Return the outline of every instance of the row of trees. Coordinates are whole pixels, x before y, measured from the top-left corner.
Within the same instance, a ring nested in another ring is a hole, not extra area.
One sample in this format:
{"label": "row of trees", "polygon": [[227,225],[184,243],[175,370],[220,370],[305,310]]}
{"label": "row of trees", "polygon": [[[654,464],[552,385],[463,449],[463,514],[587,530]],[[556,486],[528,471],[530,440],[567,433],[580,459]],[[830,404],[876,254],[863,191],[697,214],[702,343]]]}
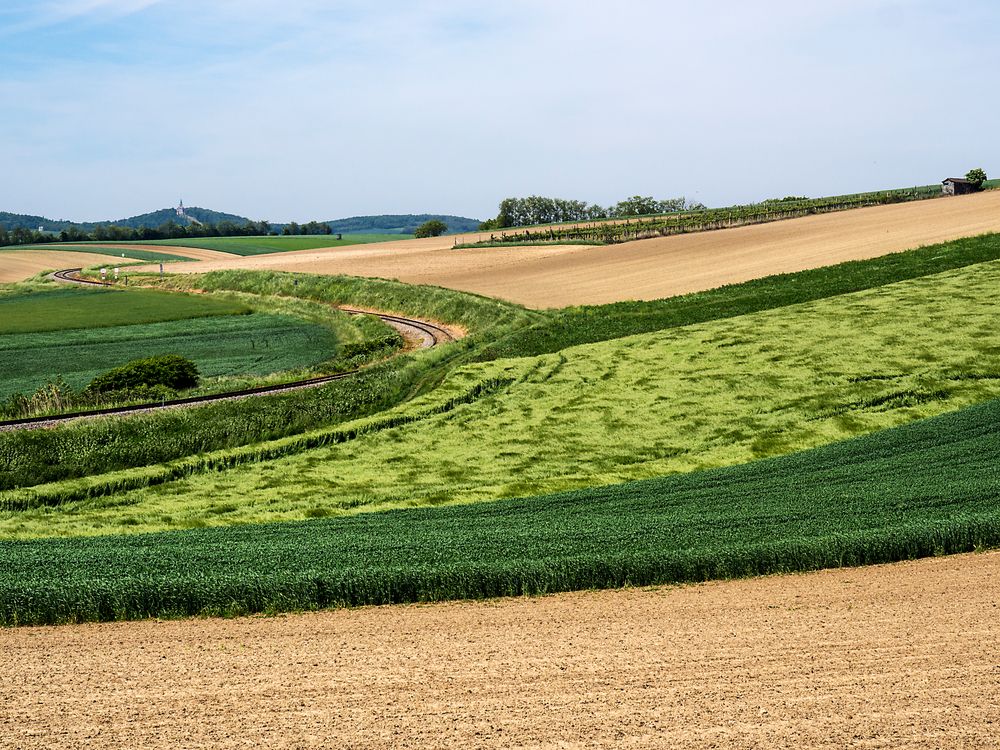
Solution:
{"label": "row of trees", "polygon": [[296,222],[292,222],[284,226],[282,230],[282,235],[329,235],[333,233],[329,224],[311,221],[301,225]]}
{"label": "row of trees", "polygon": [[16,227],[9,232],[4,225],[0,224],[0,246],[31,244],[38,242],[51,242],[55,239],[52,235],[21,227]]}
{"label": "row of trees", "polygon": [[[275,234],[269,221],[261,220],[238,224],[227,221],[211,224],[194,223],[184,226],[170,220],[156,228],[148,227],[133,228],[115,225],[99,226],[88,232],[75,227],[62,230],[58,235],[20,227],[8,231],[0,224],[0,246],[68,242],[98,241],[103,242],[145,241],[153,240],[227,236],[254,236]],[[311,222],[305,227],[320,226],[315,222]]]}
{"label": "row of trees", "polygon": [[577,200],[569,200],[539,196],[530,196],[526,198],[507,198],[500,202],[498,216],[480,224],[480,230],[490,230],[503,228],[578,221],[587,221],[679,212],[705,209],[703,204],[687,201],[684,197],[662,200],[647,196],[633,196],[608,207]]}

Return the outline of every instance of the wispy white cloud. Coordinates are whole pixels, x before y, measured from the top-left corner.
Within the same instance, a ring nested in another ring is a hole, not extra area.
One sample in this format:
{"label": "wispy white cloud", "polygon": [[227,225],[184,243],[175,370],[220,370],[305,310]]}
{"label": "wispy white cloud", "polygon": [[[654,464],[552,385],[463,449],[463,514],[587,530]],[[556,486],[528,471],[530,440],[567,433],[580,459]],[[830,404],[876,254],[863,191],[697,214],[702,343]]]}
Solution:
{"label": "wispy white cloud", "polygon": [[[505,195],[536,192],[610,203],[626,194],[687,195],[713,204],[775,195],[833,193],[937,179],[937,172],[1000,164],[998,149],[979,123],[996,119],[1000,106],[980,93],[992,87],[990,30],[1000,24],[1000,11],[991,0],[972,0],[962,11],[927,0],[834,0],[820,4],[792,0],[688,2],[624,0],[613,8],[564,0],[444,0],[363,2],[359,0],[77,0],[43,4],[12,1],[0,7],[0,28],[19,21],[53,26],[53,33],[5,39],[0,45],[0,150],[5,154],[0,209],[91,218],[135,212],[178,198],[274,220],[324,218],[354,213],[440,211],[485,216]],[[944,110],[977,112],[977,118],[957,118],[944,129],[933,125]]]}
{"label": "wispy white cloud", "polygon": [[19,34],[78,21],[88,20],[92,21],[114,19],[128,16],[159,4],[164,0],[54,0],[50,2],[36,3],[15,3],[13,7],[8,9],[6,15],[9,20],[0,25],[0,35]]}

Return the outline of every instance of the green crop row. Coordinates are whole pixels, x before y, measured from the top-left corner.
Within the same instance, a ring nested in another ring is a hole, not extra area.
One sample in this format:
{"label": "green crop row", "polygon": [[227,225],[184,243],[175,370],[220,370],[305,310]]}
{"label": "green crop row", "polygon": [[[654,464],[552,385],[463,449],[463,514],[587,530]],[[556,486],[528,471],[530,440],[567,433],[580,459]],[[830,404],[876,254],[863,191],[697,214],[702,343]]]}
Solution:
{"label": "green crop row", "polygon": [[1000,447],[1000,402],[994,402],[803,453],[721,469],[545,496],[465,506],[419,509],[293,523],[207,529],[136,536],[0,542],[0,625],[16,625],[299,610],[343,606],[549,593],[577,589],[653,585],[885,562],[1000,545],[1000,478],[994,462]]}

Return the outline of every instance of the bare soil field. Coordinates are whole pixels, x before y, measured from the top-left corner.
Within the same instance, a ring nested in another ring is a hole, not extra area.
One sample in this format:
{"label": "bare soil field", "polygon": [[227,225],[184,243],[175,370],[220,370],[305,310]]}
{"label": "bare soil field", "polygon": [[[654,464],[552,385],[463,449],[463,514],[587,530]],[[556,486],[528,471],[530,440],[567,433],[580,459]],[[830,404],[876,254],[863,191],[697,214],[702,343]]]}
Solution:
{"label": "bare soil field", "polygon": [[1000,552],[863,568],[660,589],[581,593],[530,599],[357,609],[273,618],[132,623],[0,630],[0,745],[12,748],[149,747],[537,748],[644,747],[699,748],[1000,748]]}
{"label": "bare soil field", "polygon": [[0,283],[9,283],[23,281],[43,271],[97,265],[104,263],[112,265],[123,260],[119,257],[105,255],[67,251],[27,250],[23,251],[9,251],[0,253]]}
{"label": "bare soil field", "polygon": [[[433,284],[507,299],[536,308],[605,303],[630,299],[655,299],[771,275],[871,257],[1000,229],[1000,190],[975,195],[859,209],[738,228],[674,236],[610,246],[540,246],[454,250],[455,236],[276,254],[170,266],[170,271],[193,272],[223,268],[247,268],[394,278],[407,282]],[[459,236],[458,243],[483,238],[483,234]]]}
{"label": "bare soil field", "polygon": [[[104,255],[91,252],[72,251],[72,245],[62,245],[60,249],[51,249],[11,250],[0,253],[0,283],[7,283],[23,281],[42,271],[91,266],[102,264],[113,265],[124,262],[135,263],[120,257],[120,252]],[[148,249],[165,254],[198,260],[208,261],[231,258],[230,254],[204,249],[151,246],[147,247],[119,244],[102,244],[89,246],[114,251]]]}
{"label": "bare soil field", "polygon": [[123,251],[143,249],[164,254],[199,260],[221,260],[232,258],[232,254],[220,251],[202,248],[173,246],[169,245],[138,245],[134,243],[93,243],[89,247],[105,248]]}

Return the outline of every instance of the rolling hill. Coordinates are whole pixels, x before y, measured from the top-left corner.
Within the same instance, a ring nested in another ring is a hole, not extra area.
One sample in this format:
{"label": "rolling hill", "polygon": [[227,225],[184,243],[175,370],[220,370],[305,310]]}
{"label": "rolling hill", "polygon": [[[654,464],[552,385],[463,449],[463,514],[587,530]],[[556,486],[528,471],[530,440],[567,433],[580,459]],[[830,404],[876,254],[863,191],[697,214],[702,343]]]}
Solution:
{"label": "rolling hill", "polygon": [[[321,222],[329,225],[333,233],[350,234],[412,234],[414,229],[428,220],[437,219],[446,222],[449,234],[474,231],[478,228],[480,221],[474,218],[435,214],[408,214],[404,215],[378,215],[358,216]],[[92,232],[96,227],[113,225],[134,228],[156,228],[168,222],[186,223],[177,214],[175,208],[164,208],[131,217],[93,222],[76,222],[65,219],[56,220],[43,216],[0,211],[0,225],[9,230],[21,228],[57,233],[65,229],[75,228],[85,232]],[[204,224],[218,224],[225,221],[242,226],[252,220],[239,215],[197,207],[184,208],[186,215]],[[285,223],[271,223],[274,231],[281,232]]]}
{"label": "rolling hill", "polygon": [[[64,219],[56,220],[41,216],[6,212],[0,211],[0,224],[9,230],[21,227],[34,230],[41,229],[48,232],[58,232],[66,229],[75,228],[85,232],[91,232],[97,227],[114,225],[135,228],[155,228],[170,221],[181,223],[174,208],[166,208],[126,218],[89,222],[76,222]],[[251,220],[241,216],[197,207],[184,208],[187,215],[203,223],[218,223],[226,221],[242,225]]]}
{"label": "rolling hill", "polygon": [[361,233],[388,234],[412,234],[414,229],[427,221],[434,219],[442,221],[448,226],[448,234],[477,231],[481,220],[451,215],[426,214],[408,215],[384,215],[358,216],[324,222],[329,225],[334,233],[352,234]]}

